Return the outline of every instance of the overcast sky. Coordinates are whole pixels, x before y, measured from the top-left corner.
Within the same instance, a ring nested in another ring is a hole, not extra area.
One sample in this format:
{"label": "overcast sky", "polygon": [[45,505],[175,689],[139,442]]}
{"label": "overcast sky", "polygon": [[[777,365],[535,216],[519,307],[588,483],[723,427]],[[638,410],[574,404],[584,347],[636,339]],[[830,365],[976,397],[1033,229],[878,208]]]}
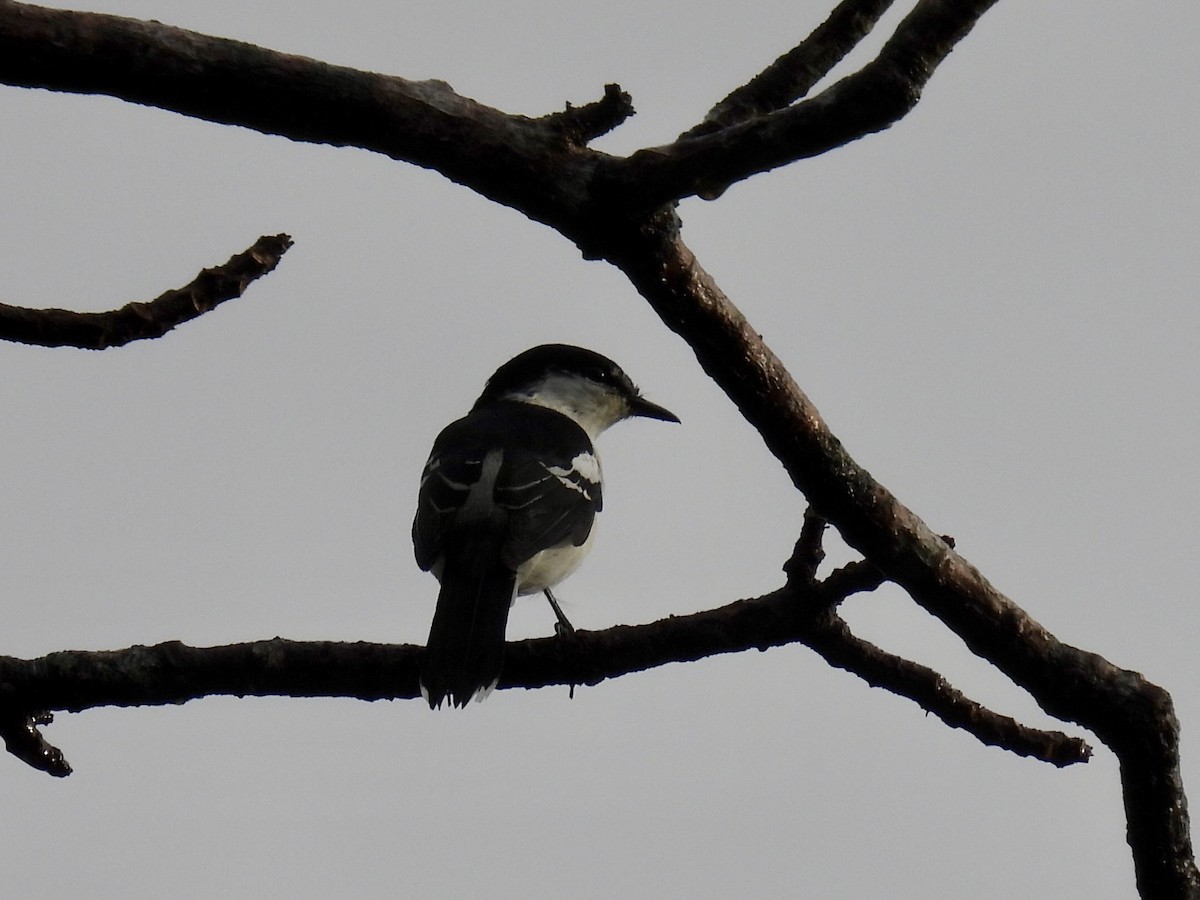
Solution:
{"label": "overcast sky", "polygon": [[[202,645],[272,638],[424,642],[437,585],[412,562],[409,530],[420,469],[436,431],[465,411],[494,367],[521,349],[549,340],[584,344],[612,357],[684,423],[627,422],[602,437],[607,499],[593,555],[558,593],[576,626],[595,629],[698,611],[778,587],[804,508],[777,463],[623,278],[551,231],[425,171],[361,151],[304,145],[105,99],[0,87],[0,302],[97,310],[155,297],[270,233],[289,232],[297,242],[277,270],[234,301],[161,339],[101,353],[0,344],[2,653],[21,656],[176,640]],[[685,240],[797,377],[852,454],[1057,637],[1140,671],[1172,692],[1183,726],[1184,778],[1200,805],[1198,625],[1200,260],[1200,7],[1193,1],[1001,0],[937,72],[915,112],[889,131],[681,207]],[[62,714],[46,732],[77,770],[58,781],[2,756],[5,890],[19,898],[628,897],[1130,898],[1133,886],[1115,759],[1099,744],[1093,762],[1063,771],[996,750],[794,647],[671,666],[581,690],[504,691],[464,711],[432,713],[420,702],[207,699],[180,707]],[[162,21],[359,68],[448,81],[463,95],[533,116],[598,98],[612,80],[631,93],[639,114],[598,146],[617,154],[669,140],[822,20],[830,3],[532,3],[112,2],[90,8]],[[969,695],[1031,724],[1060,727],[894,588],[853,600],[845,610],[859,634],[939,669]],[[517,604],[509,637],[551,634],[551,612],[536,598]]]}

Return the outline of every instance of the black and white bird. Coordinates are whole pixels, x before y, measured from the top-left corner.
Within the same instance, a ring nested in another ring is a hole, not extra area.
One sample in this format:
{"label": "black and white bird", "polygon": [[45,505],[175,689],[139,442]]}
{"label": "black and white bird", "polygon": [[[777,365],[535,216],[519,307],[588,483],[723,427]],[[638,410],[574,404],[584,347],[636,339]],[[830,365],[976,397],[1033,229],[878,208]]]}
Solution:
{"label": "black and white bird", "polygon": [[622,419],[638,416],[678,423],[675,414],[645,399],[619,365],[597,353],[570,345],[552,344],[530,348],[498,368],[467,415],[449,425],[438,435],[423,471],[413,532],[416,562],[437,577],[441,585],[420,676],[421,692],[433,709],[446,700],[459,708],[490,693],[500,677],[509,609],[516,596],[544,592],[559,618],[559,631],[570,628],[549,589],[574,572],[590,548],[595,516],[602,508],[602,476],[593,442],[601,432]]}

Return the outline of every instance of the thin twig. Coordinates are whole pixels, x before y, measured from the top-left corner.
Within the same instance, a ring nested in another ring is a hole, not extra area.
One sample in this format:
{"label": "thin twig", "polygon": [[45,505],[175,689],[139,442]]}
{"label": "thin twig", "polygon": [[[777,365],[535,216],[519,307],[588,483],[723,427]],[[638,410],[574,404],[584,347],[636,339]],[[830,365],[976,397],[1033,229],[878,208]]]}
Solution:
{"label": "thin twig", "polygon": [[577,107],[568,105],[564,111],[541,117],[541,122],[562,133],[571,144],[580,147],[586,146],[589,142],[615,129],[635,113],[630,95],[622,90],[618,84],[606,84],[604,96],[599,100]]}
{"label": "thin twig", "polygon": [[68,347],[99,350],[124,345],[133,341],[160,337],[179,325],[212,310],[222,303],[242,295],[253,281],[273,270],[292,243],[289,235],[262,236],[247,250],[234,256],[223,265],[203,270],[191,283],[182,288],[168,291],[150,302],[131,302],[120,308],[104,312],[78,312],[62,309],[31,309],[0,304],[0,339],[48,347]]}
{"label": "thin twig", "polygon": [[783,565],[783,570],[790,582],[796,581],[802,584],[811,584],[815,582],[818,569],[825,556],[822,544],[827,523],[810,505],[806,510],[800,535],[795,545],[792,555]]}
{"label": "thin twig", "polygon": [[893,0],[843,0],[823,23],[798,45],[781,56],[751,80],[733,91],[710,110],[701,123],[683,134],[682,138],[693,137],[712,132],[785,107],[806,95],[818,81],[826,75],[871,32],[877,22],[892,4]]}

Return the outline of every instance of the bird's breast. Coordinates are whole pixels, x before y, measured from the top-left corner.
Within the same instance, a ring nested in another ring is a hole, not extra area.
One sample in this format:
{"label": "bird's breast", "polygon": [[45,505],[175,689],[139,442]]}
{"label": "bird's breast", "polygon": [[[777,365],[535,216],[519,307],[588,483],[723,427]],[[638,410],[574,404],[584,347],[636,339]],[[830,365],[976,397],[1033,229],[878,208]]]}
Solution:
{"label": "bird's breast", "polygon": [[590,550],[596,530],[594,521],[592,528],[583,544],[548,548],[537,553],[519,566],[517,572],[518,594],[525,595],[540,592],[559,583],[573,573]]}

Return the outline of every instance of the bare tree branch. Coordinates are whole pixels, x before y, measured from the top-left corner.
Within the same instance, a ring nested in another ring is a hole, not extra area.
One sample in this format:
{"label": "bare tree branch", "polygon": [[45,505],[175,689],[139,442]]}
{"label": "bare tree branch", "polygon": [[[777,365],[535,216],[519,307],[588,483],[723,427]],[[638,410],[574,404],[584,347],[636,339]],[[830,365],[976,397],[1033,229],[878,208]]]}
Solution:
{"label": "bare tree branch", "polygon": [[776,356],[695,259],[669,222],[630,231],[626,247],[613,247],[610,260],[622,269],[663,320],[692,347],[703,369],[724,389],[783,465],[795,485],[855,549],[960,637],[974,653],[989,661],[1029,692],[1047,713],[1093,730],[1120,758],[1132,848],[1140,887],[1146,896],[1200,896],[1200,879],[1191,854],[1189,819],[1180,769],[1178,725],[1168,694],[1136,672],[1119,668],[1098,655],[1064,644],[989,583],[985,577],[851,458]]}
{"label": "bare tree branch", "polygon": [[872,31],[881,16],[891,7],[893,0],[843,0],[823,23],[796,47],[781,56],[749,82],[733,91],[712,109],[701,123],[681,137],[695,137],[784,108],[803,96]]}
{"label": "bare tree branch", "polygon": [[783,566],[783,570],[788,577],[789,583],[796,581],[802,584],[811,584],[815,581],[820,564],[824,559],[823,538],[827,523],[810,505],[806,510],[800,536],[797,541],[792,555]]}
{"label": "bare tree branch", "polygon": [[941,62],[996,0],[975,0],[953,3],[942,0],[921,0],[896,30],[874,61],[807,101],[699,136],[681,138],[672,144],[638,151],[627,159],[601,161],[596,178],[597,186],[625,201],[632,185],[637,184],[639,208],[696,194],[711,199],[737,181],[801,159],[814,157],[886,128],[903,118],[918,102],[925,85]]}
{"label": "bare tree branch", "polygon": [[881,586],[887,579],[879,569],[867,560],[857,560],[835,570],[824,580],[834,597],[848,597],[857,593],[870,592]]}
{"label": "bare tree branch", "polygon": [[[57,10],[0,0],[0,83],[78,93],[100,93],[218,123],[236,125],[305,142],[359,147],[435,170],[489,198],[540,217],[542,209],[562,204],[554,182],[561,176],[549,159],[577,159],[573,138],[563,126],[581,121],[570,113],[537,119],[509,115],[459,95],[445,82],[411,80],[341,67],[164,25],[108,15]],[[600,100],[602,116],[579,133],[604,127],[617,104]],[[596,105],[591,105],[585,117],[596,118]]]}
{"label": "bare tree branch", "polygon": [[576,108],[568,104],[565,111],[544,116],[540,121],[561,133],[568,142],[577,147],[583,148],[591,141],[615,129],[634,113],[631,97],[616,84],[606,84],[604,96],[599,100]]}
{"label": "bare tree branch", "polygon": [[1092,756],[1091,748],[1083,741],[1056,731],[1045,731],[1022,725],[1013,718],[1001,715],[968,698],[948,683],[946,678],[930,668],[889,653],[868,642],[853,636],[843,618],[830,616],[828,641],[806,642],[831,665],[853,672],[872,685],[909,698],[951,727],[964,729],[983,743],[1005,749],[1017,754],[1049,762],[1060,767],[1086,761]]}
{"label": "bare tree branch", "polygon": [[191,283],[182,288],[168,291],[150,302],[131,302],[118,309],[102,312],[78,312],[61,309],[30,309],[0,304],[0,339],[49,347],[68,347],[98,350],[121,346],[136,340],[161,337],[178,325],[196,318],[228,300],[241,296],[252,281],[273,270],[292,243],[289,236],[262,236],[249,248],[220,266],[203,270]]}
{"label": "bare tree branch", "polygon": [[[675,620],[513,645],[502,686],[589,683],[659,664],[802,641],[835,664],[919,702],[947,722],[991,743],[1060,763],[1086,758],[1086,744],[1064,736],[1028,730],[963,698],[935,674],[853,638],[835,613],[840,593],[893,581],[1055,716],[1091,729],[1120,759],[1129,831],[1139,888],[1146,897],[1200,896],[1180,771],[1178,723],[1168,694],[1139,675],[1058,640],[1004,595],[851,458],[785,368],[682,243],[672,202],[691,195],[712,196],[750,175],[819,154],[890,126],[912,110],[933,72],[996,0],[919,0],[874,61],[808,100],[791,105],[870,26],[880,4],[848,2],[786,61],[770,67],[713,114],[722,127],[619,158],[588,150],[585,142],[623,122],[633,107],[614,85],[599,102],[538,119],[509,115],[458,95],[447,85],[361,72],[146,22],[51,10],[0,0],[0,82],[113,96],[302,141],[358,146],[437,171],[562,232],[585,252],[619,267],[743,413],[814,507],[865,560],[815,583],[820,546],[814,520],[802,534],[788,586],[771,595]],[[0,732],[22,758],[46,756],[37,729],[39,711],[129,703],[176,702],[211,693],[314,695],[337,688],[338,696],[410,696],[416,692],[416,649],[363,645],[299,645],[279,641],[200,650],[173,644],[109,654],[71,654],[0,662]]]}
{"label": "bare tree branch", "polygon": [[[790,588],[707,611],[637,626],[619,626],[599,632],[580,631],[567,638],[548,638],[510,643],[499,689],[590,684],[674,662],[690,662],[714,655],[802,643],[814,649],[831,664],[914,701],[952,727],[965,729],[982,742],[1061,766],[1086,761],[1092,752],[1083,741],[1063,734],[1025,727],[964,697],[934,671],[888,653],[852,635],[846,623],[831,612],[839,600],[827,582],[799,592]],[[423,647],[369,643],[298,642],[279,639],[201,649],[176,642],[116,651],[62,651],[32,661],[0,656],[0,695],[5,699],[0,731],[13,755],[56,776],[71,771],[59,751],[45,743],[37,729],[48,710],[80,711],[97,707],[176,704],[208,696],[344,697],[370,700],[420,697],[417,679]]]}
{"label": "bare tree branch", "polygon": [[52,714],[45,712],[31,714],[3,708],[0,712],[0,735],[8,752],[32,767],[56,777],[65,777],[73,772],[60,750],[49,744],[40,733],[39,728],[53,722]]}
{"label": "bare tree branch", "polygon": [[[438,171],[452,180],[561,230],[588,251],[591,231],[612,217],[648,211],[688,195],[712,196],[738,180],[799,159],[817,155],[893,124],[913,107],[936,67],[995,0],[952,3],[921,0],[873,63],[804,103],[710,134],[695,136],[619,158],[593,151],[580,152],[579,142],[614,127],[632,110],[614,84],[602,100],[588,106],[587,125],[565,135],[562,123],[582,120],[568,113],[536,119],[510,115],[458,95],[445,82],[415,81],[345,68],[158,24],[105,15],[52,10],[4,0],[0,4],[0,83],[64,91],[105,94],[224,124],[234,124],[307,142],[357,146]],[[845,27],[836,44],[853,40],[854,29]]]}

